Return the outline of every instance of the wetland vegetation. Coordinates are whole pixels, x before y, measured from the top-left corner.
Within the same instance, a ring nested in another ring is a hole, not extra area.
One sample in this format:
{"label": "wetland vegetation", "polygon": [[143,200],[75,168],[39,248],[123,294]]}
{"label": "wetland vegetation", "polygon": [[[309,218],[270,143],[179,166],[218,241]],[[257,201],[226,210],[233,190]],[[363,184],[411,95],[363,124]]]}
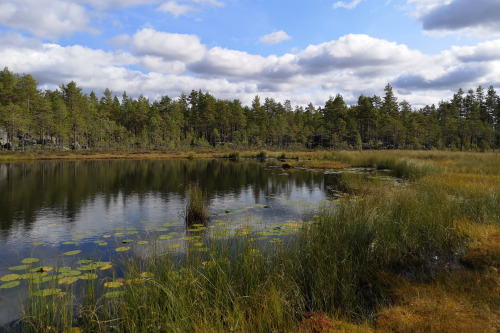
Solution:
{"label": "wetland vegetation", "polygon": [[[78,249],[66,250],[62,258],[76,258],[69,265],[47,264],[47,258],[33,258],[26,256],[22,262],[12,263],[12,271],[2,277],[3,287],[27,288],[29,296],[22,305],[22,318],[10,327],[25,331],[152,332],[163,331],[202,332],[225,331],[248,332],[258,331],[307,332],[327,331],[438,332],[494,332],[499,330],[500,288],[500,157],[495,153],[468,153],[431,151],[321,152],[259,152],[238,153],[240,161],[265,154],[266,160],[258,163],[278,173],[271,188],[264,186],[270,181],[254,163],[245,169],[254,184],[261,184],[262,190],[270,196],[291,185],[282,178],[307,179],[317,186],[314,177],[336,175],[335,200],[305,207],[306,219],[284,220],[255,227],[253,220],[270,218],[267,212],[278,209],[276,202],[254,200],[254,207],[239,208],[225,205],[216,212],[212,211],[209,224],[195,223],[189,226],[179,226],[178,221],[165,221],[159,230],[134,239],[139,228],[124,226],[98,238],[99,243],[118,240],[110,257],[78,258]],[[209,199],[219,190],[210,190],[210,174],[195,177]],[[235,177],[231,167],[240,163],[227,161],[229,168],[205,168],[224,174],[227,179]],[[379,174],[366,173],[366,168],[389,169],[399,180]],[[285,158],[290,167],[284,176],[280,160]],[[185,165],[178,164],[186,179],[190,178]],[[194,156],[191,162],[214,163]],[[161,180],[144,184],[162,187]],[[326,189],[331,183],[324,178],[321,182]],[[124,184],[123,178],[114,180],[113,184]],[[305,171],[301,168],[324,170],[320,172]],[[134,171],[131,164],[121,172]],[[244,212],[238,219],[230,216]],[[149,170],[160,167],[152,163]],[[301,202],[288,202],[293,206]]]}

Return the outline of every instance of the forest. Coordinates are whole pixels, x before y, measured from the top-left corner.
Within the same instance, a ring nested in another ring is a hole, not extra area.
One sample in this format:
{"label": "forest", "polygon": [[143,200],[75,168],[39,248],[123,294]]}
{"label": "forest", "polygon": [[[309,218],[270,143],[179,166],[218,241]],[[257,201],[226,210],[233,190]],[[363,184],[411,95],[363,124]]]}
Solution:
{"label": "forest", "polygon": [[208,92],[193,90],[187,95],[182,93],[177,99],[164,95],[160,100],[151,101],[142,95],[132,99],[124,91],[120,98],[107,88],[99,99],[94,91],[86,95],[74,81],[62,85],[56,90],[41,90],[32,75],[12,73],[6,66],[0,73],[0,142],[2,149],[21,151],[83,149],[105,150],[126,149],[180,149],[220,147],[231,149],[262,147],[281,149],[314,149],[319,148],[360,150],[365,149],[417,149],[484,150],[500,148],[500,98],[492,85],[487,90],[480,85],[476,90],[470,89],[466,93],[460,88],[450,99],[416,110],[405,100],[399,102],[390,83],[384,87],[384,96],[359,96],[357,104],[347,105],[340,94],[330,97],[321,108],[310,103],[307,107],[291,105],[289,99],[283,103],[269,97],[262,101],[257,95],[250,106],[244,106],[238,99],[230,100],[217,99]]}

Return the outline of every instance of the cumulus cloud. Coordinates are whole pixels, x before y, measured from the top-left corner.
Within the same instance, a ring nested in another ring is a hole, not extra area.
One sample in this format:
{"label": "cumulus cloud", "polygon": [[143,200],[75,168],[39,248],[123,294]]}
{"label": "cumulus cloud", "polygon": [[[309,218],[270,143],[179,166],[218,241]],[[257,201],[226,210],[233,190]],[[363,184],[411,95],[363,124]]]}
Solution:
{"label": "cumulus cloud", "polygon": [[192,4],[195,4],[206,6],[224,7],[224,3],[220,1],[216,0],[185,0],[183,1],[171,0],[162,4],[157,10],[162,12],[171,13],[175,17],[177,17],[198,10],[198,7]]}
{"label": "cumulus cloud", "polygon": [[408,0],[415,5],[413,14],[422,24],[425,31],[439,34],[460,33],[464,32],[479,37],[488,37],[500,35],[500,5],[499,0]]}
{"label": "cumulus cloud", "polygon": [[262,36],[259,40],[262,43],[271,45],[276,44],[278,44],[284,41],[290,40],[291,38],[287,33],[282,30],[276,32],[274,32],[270,34]]}
{"label": "cumulus cloud", "polygon": [[107,87],[116,92],[126,91],[131,96],[142,94],[153,99],[166,95],[177,97],[182,92],[200,89],[210,92],[220,98],[238,98],[248,105],[255,95],[283,100],[290,99],[293,105],[313,103],[320,106],[331,94],[342,93],[346,101],[355,103],[360,94],[370,95],[383,93],[383,88],[388,82],[392,84],[401,100],[406,99],[416,106],[432,103],[447,98],[460,87],[466,89],[480,85],[487,86],[498,82],[500,75],[500,60],[495,56],[500,49],[500,40],[489,41],[472,46],[453,47],[436,55],[427,55],[403,45],[364,35],[348,35],[330,42],[310,46],[294,54],[264,56],[218,47],[208,48],[194,35],[171,34],[150,29],[142,29],[132,36],[124,35],[115,38],[127,48],[111,52],[76,45],[64,46],[53,43],[45,43],[14,34],[0,35],[0,57],[2,64],[14,72],[31,74],[46,88],[55,89],[58,85],[74,80],[87,92],[91,90],[101,93]]}
{"label": "cumulus cloud", "polygon": [[333,4],[333,8],[336,9],[338,8],[353,9],[359,5],[359,3],[363,1],[364,0],[354,0],[352,1],[347,3],[343,1],[339,1]]}
{"label": "cumulus cloud", "polygon": [[0,4],[0,24],[13,28],[23,30],[28,32],[34,36],[55,41],[62,35],[70,36],[77,31],[91,31],[87,26],[90,20],[85,8],[81,5],[66,1],[54,0],[17,0],[15,1],[3,1]]}
{"label": "cumulus cloud", "polygon": [[205,45],[201,44],[200,39],[195,35],[182,34],[162,32],[149,28],[146,28],[139,31],[133,36],[131,37],[130,42],[133,53],[141,55],[157,56],[170,61],[181,61],[187,63],[198,61],[204,58],[206,50]]}

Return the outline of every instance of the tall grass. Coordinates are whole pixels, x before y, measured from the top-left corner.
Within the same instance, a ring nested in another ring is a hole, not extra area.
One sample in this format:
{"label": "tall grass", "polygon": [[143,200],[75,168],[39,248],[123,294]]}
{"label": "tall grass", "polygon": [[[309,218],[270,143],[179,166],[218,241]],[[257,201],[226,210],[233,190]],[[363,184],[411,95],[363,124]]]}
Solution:
{"label": "tall grass", "polygon": [[[314,220],[304,224],[298,233],[286,242],[274,242],[251,235],[241,236],[207,237],[201,249],[188,242],[183,253],[166,253],[156,242],[152,253],[145,255],[141,253],[122,263],[126,282],[123,297],[107,299],[101,296],[87,298],[88,302],[82,302],[75,317],[66,316],[74,325],[93,332],[297,332],[306,313],[322,311],[334,318],[348,318],[357,322],[374,319],[378,310],[392,301],[391,287],[382,278],[386,273],[397,274],[414,279],[431,274],[429,264],[433,258],[451,255],[463,248],[467,241],[459,222],[465,220],[472,224],[493,223],[500,224],[500,185],[494,181],[483,192],[462,179],[452,183],[446,180],[447,170],[463,171],[465,161],[443,165],[413,156],[377,156],[371,153],[364,156],[356,152],[334,156],[352,164],[394,169],[412,181],[403,186],[391,187],[382,182],[363,184],[359,175],[345,175],[343,180],[347,189],[360,189],[358,198],[342,200],[322,209]],[[73,308],[72,299],[68,297],[46,305],[38,297],[26,310],[27,331],[45,330],[59,319],[54,316],[55,310]],[[201,190],[195,187],[190,190],[190,201],[202,211],[204,206]],[[467,169],[471,174],[479,170]]]}
{"label": "tall grass", "polygon": [[209,215],[206,204],[202,189],[198,185],[193,183],[188,186],[188,203],[186,209],[186,218],[185,216],[186,225],[191,226],[194,224],[199,224],[206,225],[209,219]]}

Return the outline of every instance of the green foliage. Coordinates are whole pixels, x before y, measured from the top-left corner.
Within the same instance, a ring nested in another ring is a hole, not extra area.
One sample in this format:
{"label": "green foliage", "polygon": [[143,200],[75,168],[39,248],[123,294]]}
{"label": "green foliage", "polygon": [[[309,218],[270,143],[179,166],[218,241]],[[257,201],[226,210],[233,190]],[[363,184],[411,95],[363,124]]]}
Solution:
{"label": "green foliage", "polygon": [[266,98],[263,104],[257,95],[250,106],[242,106],[239,100],[220,100],[207,93],[193,90],[188,96],[183,94],[177,99],[164,96],[158,101],[151,101],[143,96],[132,98],[124,93],[121,101],[107,88],[99,100],[94,92],[85,95],[75,82],[61,85],[59,90],[38,90],[38,83],[29,73],[21,76],[5,68],[0,74],[0,129],[5,129],[11,149],[25,150],[82,148],[101,149],[174,149],[194,147],[209,149],[216,147],[259,147],[285,149],[295,148],[374,149],[388,148],[393,149],[454,149],[458,146],[460,150],[498,148],[500,144],[498,120],[500,116],[500,105],[498,96],[493,87],[489,87],[486,94],[481,86],[464,94],[461,88],[452,99],[414,111],[407,101],[399,102],[390,84],[384,87],[385,96],[359,97],[357,104],[348,106],[340,94],[330,98],[322,108],[311,105],[292,108],[290,101],[280,103],[271,98]]}

